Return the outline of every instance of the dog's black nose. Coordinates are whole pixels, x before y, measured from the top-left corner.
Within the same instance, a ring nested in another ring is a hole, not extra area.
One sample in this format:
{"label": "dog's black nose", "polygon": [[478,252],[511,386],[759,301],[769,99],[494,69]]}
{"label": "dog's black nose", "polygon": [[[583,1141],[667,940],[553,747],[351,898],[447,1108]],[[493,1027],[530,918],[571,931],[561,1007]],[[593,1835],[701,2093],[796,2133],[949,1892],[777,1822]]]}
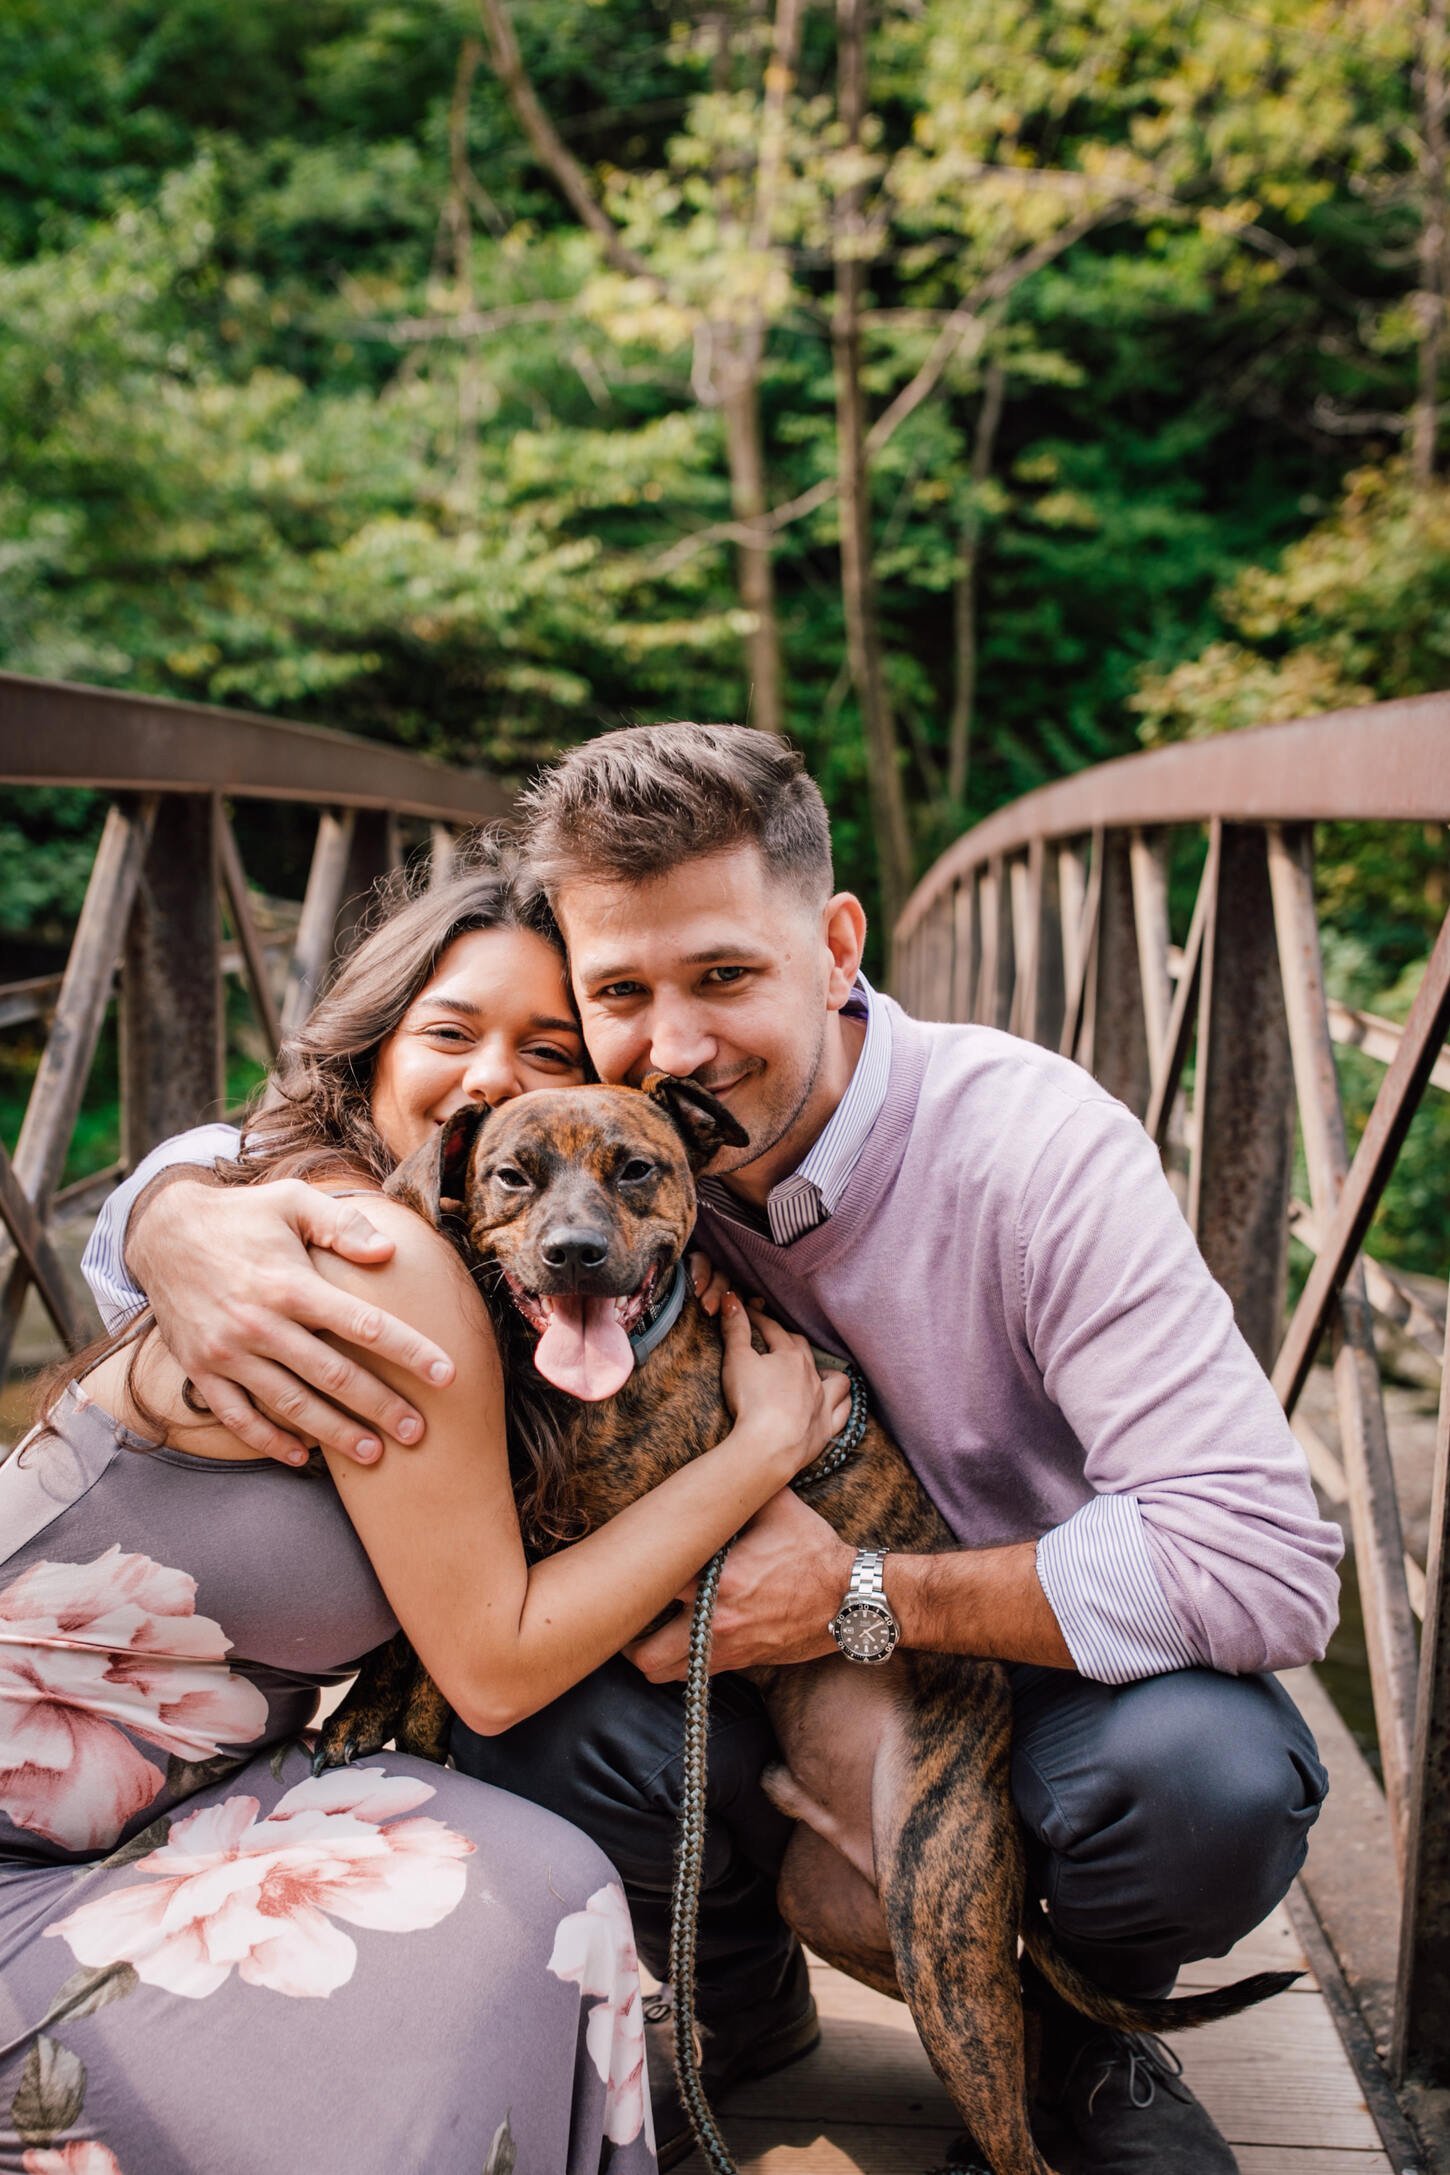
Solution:
{"label": "dog's black nose", "polygon": [[598,1229],[582,1226],[560,1226],[549,1232],[542,1242],[540,1251],[545,1264],[552,1270],[592,1271],[603,1267],[608,1258],[609,1246],[607,1235]]}

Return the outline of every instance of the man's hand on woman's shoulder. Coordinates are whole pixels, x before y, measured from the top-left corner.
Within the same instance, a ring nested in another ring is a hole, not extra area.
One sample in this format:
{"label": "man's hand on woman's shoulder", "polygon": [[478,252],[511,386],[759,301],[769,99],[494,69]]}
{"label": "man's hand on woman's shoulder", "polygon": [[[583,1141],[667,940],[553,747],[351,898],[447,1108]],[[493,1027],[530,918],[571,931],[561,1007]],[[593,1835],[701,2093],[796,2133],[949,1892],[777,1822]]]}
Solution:
{"label": "man's hand on woman's shoulder", "polygon": [[455,1372],[450,1356],[415,1329],[317,1273],[307,1249],[318,1248],[364,1266],[389,1259],[395,1242],[375,1227],[362,1201],[334,1196],[302,1181],[280,1180],[244,1187],[219,1186],[198,1173],[194,1178],[173,1177],[138,1203],[127,1232],[126,1255],[168,1345],[217,1419],[250,1448],[286,1462],[301,1463],[312,1440],[366,1463],[380,1456],[384,1440],[413,1445],[423,1434],[423,1418],[402,1396],[324,1338],[364,1348],[422,1381],[445,1384]]}

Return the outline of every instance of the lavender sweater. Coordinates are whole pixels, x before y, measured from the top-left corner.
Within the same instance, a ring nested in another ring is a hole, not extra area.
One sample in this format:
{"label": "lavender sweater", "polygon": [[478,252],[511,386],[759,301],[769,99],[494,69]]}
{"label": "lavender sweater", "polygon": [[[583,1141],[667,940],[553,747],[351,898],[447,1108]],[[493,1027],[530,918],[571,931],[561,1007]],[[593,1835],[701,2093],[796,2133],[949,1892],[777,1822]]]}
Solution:
{"label": "lavender sweater", "polygon": [[885,1419],[954,1533],[968,1547],[1038,1539],[1037,1572],[1080,1672],[1111,1683],[1201,1663],[1230,1673],[1293,1666],[1320,1656],[1335,1621],[1340,1531],[1318,1516],[1304,1461],[1271,1388],[1234,1325],[1229,1300],[1208,1273],[1140,1123],[1075,1064],[990,1028],[923,1025],[881,996],[893,1049],[887,1095],[841,1201],[828,1221],[785,1246],[704,1208],[701,1237],[731,1274],[819,1343],[859,1361]]}

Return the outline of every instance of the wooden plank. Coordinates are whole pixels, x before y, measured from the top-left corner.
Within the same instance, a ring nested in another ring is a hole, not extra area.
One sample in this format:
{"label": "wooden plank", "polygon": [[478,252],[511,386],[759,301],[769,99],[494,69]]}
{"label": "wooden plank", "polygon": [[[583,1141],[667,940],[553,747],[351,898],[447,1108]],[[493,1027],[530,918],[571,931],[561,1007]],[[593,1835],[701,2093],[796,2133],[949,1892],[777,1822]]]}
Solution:
{"label": "wooden plank", "polygon": [[281,1040],[281,1019],[271,988],[266,949],[261,942],[251,907],[249,887],[231,823],[224,810],[219,814],[218,851],[225,893],[255,1010],[273,1060]]}
{"label": "wooden plank", "polygon": [[1367,2151],[1350,2148],[1332,2148],[1327,2150],[1239,2145],[1235,2153],[1241,2175],[1401,2175],[1401,2171],[1393,2168],[1381,2149]]}
{"label": "wooden plank", "polygon": [[1196,1137],[1190,1165],[1188,1216],[1205,1260],[1232,1300],[1238,1325],[1261,1365],[1269,1367],[1281,1335],[1287,1268],[1287,1217],[1293,1150],[1293,1083],[1263,832],[1243,826],[1220,826],[1218,838],[1219,865],[1213,909],[1206,922],[1201,976],[1195,1088]]}
{"label": "wooden plank", "polygon": [[1184,2065],[1185,2078],[1233,2143],[1378,2151],[1381,2142],[1360,2086],[1322,2001],[1276,1999],[1244,2014],[1178,2037],[1172,2042]]}
{"label": "wooden plank", "polygon": [[1299,1301],[1274,1370],[1274,1384],[1286,1409],[1291,1409],[1302,1388],[1333,1300],[1360,1245],[1450,1025],[1450,917],[1447,913],[1410,1012],[1396,1056],[1387,1071],[1353,1161],[1333,1219]]}
{"label": "wooden plank", "polygon": [[[960,2123],[928,2063],[905,2007],[861,1986],[812,1958],[811,1978],[823,2021],[823,2044],[805,2061],[732,2095],[721,2119],[743,2175],[918,2175],[939,2161]],[[1187,2075],[1233,2145],[1241,2169],[1276,2175],[1393,2175],[1359,2086],[1311,1975],[1298,1988],[1243,2016],[1175,2039]],[[1304,1948],[1282,1906],[1223,1959],[1186,1970],[1179,1988],[1226,1983],[1256,1969],[1305,1968]],[[683,2164],[687,2175],[702,2175],[698,2154]]]}

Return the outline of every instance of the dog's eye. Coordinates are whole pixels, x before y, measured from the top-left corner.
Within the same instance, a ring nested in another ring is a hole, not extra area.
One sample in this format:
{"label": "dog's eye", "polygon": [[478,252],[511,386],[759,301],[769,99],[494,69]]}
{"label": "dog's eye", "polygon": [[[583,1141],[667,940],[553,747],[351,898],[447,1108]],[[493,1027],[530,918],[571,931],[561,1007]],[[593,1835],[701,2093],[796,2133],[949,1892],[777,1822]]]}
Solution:
{"label": "dog's eye", "polygon": [[516,1166],[505,1165],[496,1167],[492,1175],[495,1182],[507,1190],[517,1191],[530,1189],[531,1182],[525,1173]]}
{"label": "dog's eye", "polygon": [[619,1174],[620,1184],[637,1185],[655,1174],[655,1165],[647,1159],[639,1157],[632,1157],[624,1164]]}

